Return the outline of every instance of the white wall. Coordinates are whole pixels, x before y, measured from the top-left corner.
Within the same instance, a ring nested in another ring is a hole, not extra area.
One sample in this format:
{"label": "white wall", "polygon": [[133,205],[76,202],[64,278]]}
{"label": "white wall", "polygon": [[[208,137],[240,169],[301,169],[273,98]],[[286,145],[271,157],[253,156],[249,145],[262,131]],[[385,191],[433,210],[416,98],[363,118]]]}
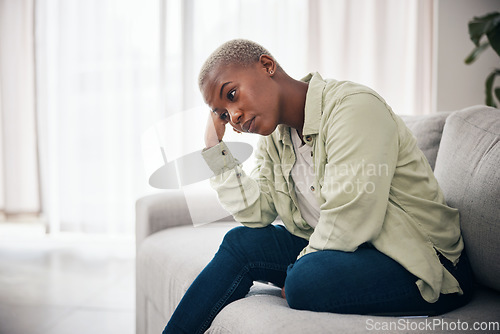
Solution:
{"label": "white wall", "polygon": [[[500,11],[500,0],[438,0],[436,4],[437,10],[437,52],[436,91],[436,111],[451,111],[478,104],[485,104],[485,90],[484,86],[486,78],[493,68],[500,68],[500,58],[491,48],[483,53],[472,65],[465,65],[464,60],[475,46],[470,40],[468,33],[468,22],[475,16],[480,16],[495,11]],[[500,80],[496,80],[498,86]]]}

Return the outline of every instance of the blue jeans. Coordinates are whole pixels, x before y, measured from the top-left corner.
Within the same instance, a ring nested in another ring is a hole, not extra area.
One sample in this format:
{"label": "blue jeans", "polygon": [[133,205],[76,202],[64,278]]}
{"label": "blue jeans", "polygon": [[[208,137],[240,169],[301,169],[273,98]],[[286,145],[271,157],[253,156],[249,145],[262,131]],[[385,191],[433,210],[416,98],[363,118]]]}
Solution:
{"label": "blue jeans", "polygon": [[443,265],[457,278],[465,294],[442,294],[436,303],[427,303],[422,297],[415,283],[418,279],[396,262],[367,244],[362,245],[354,252],[330,251],[320,251],[308,254],[296,261],[298,254],[308,244],[307,240],[294,236],[282,226],[271,225],[264,228],[237,227],[227,233],[216,255],[194,281],[182,299],[164,330],[163,334],[178,333],[202,333],[209,328],[214,318],[225,306],[234,301],[245,297],[254,281],[267,281],[279,287],[285,287],[286,298],[290,308],[322,312],[380,315],[438,315],[452,310],[466,304],[470,300],[472,292],[472,281],[471,272],[465,253],[456,268],[446,260],[442,261]]}

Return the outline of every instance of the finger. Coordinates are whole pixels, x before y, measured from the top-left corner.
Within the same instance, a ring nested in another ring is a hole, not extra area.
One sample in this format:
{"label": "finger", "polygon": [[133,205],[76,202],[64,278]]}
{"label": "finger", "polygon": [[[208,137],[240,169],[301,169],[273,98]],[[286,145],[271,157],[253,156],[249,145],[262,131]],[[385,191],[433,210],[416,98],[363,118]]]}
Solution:
{"label": "finger", "polygon": [[217,145],[223,138],[227,121],[222,120],[216,113],[211,113],[208,119],[205,132],[205,141],[206,147],[211,147]]}

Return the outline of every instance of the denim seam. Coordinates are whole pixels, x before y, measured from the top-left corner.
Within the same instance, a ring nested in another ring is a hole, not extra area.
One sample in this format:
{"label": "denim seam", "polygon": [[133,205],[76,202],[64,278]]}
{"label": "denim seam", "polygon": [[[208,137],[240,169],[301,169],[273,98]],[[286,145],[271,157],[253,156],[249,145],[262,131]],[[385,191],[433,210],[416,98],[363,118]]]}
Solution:
{"label": "denim seam", "polygon": [[244,276],[247,273],[252,269],[256,268],[265,269],[281,270],[286,271],[286,267],[280,265],[274,264],[270,264],[266,262],[253,262],[244,266],[240,271],[233,282],[231,286],[227,291],[225,295],[221,298],[213,308],[205,322],[201,326],[196,333],[204,333],[207,328],[219,312],[222,306],[233,293]]}
{"label": "denim seam", "polygon": [[[363,303],[364,306],[382,304],[389,303],[396,298],[406,295],[411,294],[411,288],[406,287],[388,294],[383,298],[377,299],[379,298],[368,298],[372,300],[364,300]],[[359,297],[355,298],[345,298],[339,301],[342,303],[330,304],[333,309],[343,308],[357,306],[355,305],[360,305],[360,300],[364,299]]]}
{"label": "denim seam", "polygon": [[204,333],[208,326],[219,312],[221,308],[234,291],[243,278],[245,273],[249,271],[248,265],[242,268],[236,277],[231,286],[227,291],[225,295],[216,303],[205,322],[201,326],[196,333]]}
{"label": "denim seam", "polygon": [[277,264],[265,262],[252,262],[248,264],[249,267],[253,269],[254,268],[264,269],[281,270],[286,272],[286,270],[288,266],[285,266]]}

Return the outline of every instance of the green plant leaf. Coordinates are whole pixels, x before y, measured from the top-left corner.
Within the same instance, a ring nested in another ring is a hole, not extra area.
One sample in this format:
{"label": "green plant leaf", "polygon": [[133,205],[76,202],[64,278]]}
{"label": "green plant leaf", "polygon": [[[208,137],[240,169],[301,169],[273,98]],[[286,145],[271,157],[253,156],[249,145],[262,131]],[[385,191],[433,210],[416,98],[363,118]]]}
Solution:
{"label": "green plant leaf", "polygon": [[490,44],[497,54],[500,56],[500,20],[498,20],[497,24],[494,26],[492,28],[487,34],[487,37]]}
{"label": "green plant leaf", "polygon": [[500,20],[500,12],[493,12],[480,17],[475,17],[470,21],[468,25],[470,38],[475,45],[479,46],[480,41],[481,37],[489,32],[494,27],[499,24]]}
{"label": "green plant leaf", "polygon": [[496,75],[500,74],[500,70],[496,69],[498,70],[495,70],[489,74],[486,80],[485,86],[486,94],[486,105],[491,106],[496,108],[496,104],[494,100],[493,95],[492,89],[494,81]]}
{"label": "green plant leaf", "polygon": [[500,101],[500,87],[496,87],[498,88],[494,88],[496,89],[494,90],[497,100]]}
{"label": "green plant leaf", "polygon": [[472,64],[483,51],[490,45],[489,42],[484,42],[479,46],[475,48],[474,49],[464,61],[467,64]]}

